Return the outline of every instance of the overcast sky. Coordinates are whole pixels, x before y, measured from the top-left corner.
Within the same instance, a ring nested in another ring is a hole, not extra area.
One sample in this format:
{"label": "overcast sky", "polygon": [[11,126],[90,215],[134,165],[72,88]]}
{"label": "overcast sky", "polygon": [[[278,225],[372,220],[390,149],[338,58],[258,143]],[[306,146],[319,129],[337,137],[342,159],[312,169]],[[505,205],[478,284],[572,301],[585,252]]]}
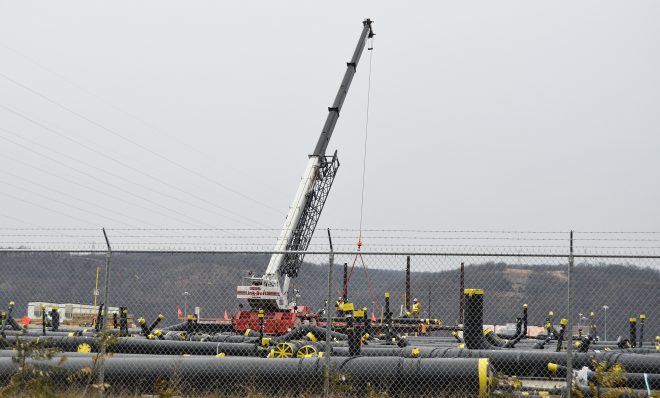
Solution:
{"label": "overcast sky", "polygon": [[[660,5],[657,1],[459,2],[296,2],[140,1],[0,1],[0,227],[132,227],[279,228],[319,134],[366,17],[374,19],[375,36],[363,227],[397,229],[597,230],[660,231],[660,133]],[[369,54],[364,54],[328,150],[338,149],[341,166],[318,228],[359,228]]]}

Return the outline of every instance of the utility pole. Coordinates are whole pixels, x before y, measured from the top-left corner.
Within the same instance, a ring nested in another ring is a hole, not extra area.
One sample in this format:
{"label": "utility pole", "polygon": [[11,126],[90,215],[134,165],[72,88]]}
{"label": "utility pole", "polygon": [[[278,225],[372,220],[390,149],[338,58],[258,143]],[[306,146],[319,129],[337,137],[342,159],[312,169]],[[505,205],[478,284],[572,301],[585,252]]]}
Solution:
{"label": "utility pole", "polygon": [[104,375],[105,367],[103,362],[106,352],[106,344],[104,341],[104,329],[109,307],[109,285],[110,267],[111,263],[110,261],[112,252],[108,237],[105,229],[101,228],[103,233],[107,248],[106,257],[105,278],[104,303],[102,303],[103,307],[100,311],[102,315],[99,320],[98,330],[100,331],[99,352],[99,356],[101,359],[98,373],[99,395],[101,398],[105,397],[105,388]]}
{"label": "utility pole", "polygon": [[465,287],[464,282],[464,264],[465,263],[461,262],[460,268],[460,272],[459,295],[459,324],[463,324],[464,320],[464,291]]}
{"label": "utility pole", "polygon": [[573,251],[573,229],[570,232],[569,254],[568,263],[567,297],[567,310],[568,314],[566,319],[568,320],[566,329],[568,333],[567,342],[567,353],[566,366],[567,370],[566,375],[566,397],[571,398],[572,394],[573,368],[573,354],[572,350],[573,344],[572,337],[573,339],[572,320],[572,278],[574,262]]}
{"label": "utility pole", "polygon": [[431,286],[429,283],[428,288],[428,301],[427,318],[430,319],[431,317]]}
{"label": "utility pole", "polygon": [[187,317],[188,315],[187,308],[187,301],[190,294],[188,291],[184,291],[184,293],[182,294],[184,297],[184,317],[188,318]]}
{"label": "utility pole", "polygon": [[410,312],[410,256],[407,256],[406,272],[405,291],[404,303],[405,309],[406,312]]}
{"label": "utility pole", "polygon": [[605,316],[604,325],[604,340],[607,341],[607,311],[609,307],[610,306],[604,305],[602,307],[604,310],[604,318]]}
{"label": "utility pole", "polygon": [[[326,349],[324,355],[325,361],[323,395],[324,398],[330,397],[330,382],[331,368],[330,370],[331,363],[330,359],[332,351],[331,342],[332,318],[331,310],[332,290],[332,270],[334,262],[334,255],[330,229],[328,227],[327,231],[330,251],[329,254],[328,277],[327,296],[325,312],[326,312],[326,340],[325,338]],[[344,288],[347,286],[344,282]]]}

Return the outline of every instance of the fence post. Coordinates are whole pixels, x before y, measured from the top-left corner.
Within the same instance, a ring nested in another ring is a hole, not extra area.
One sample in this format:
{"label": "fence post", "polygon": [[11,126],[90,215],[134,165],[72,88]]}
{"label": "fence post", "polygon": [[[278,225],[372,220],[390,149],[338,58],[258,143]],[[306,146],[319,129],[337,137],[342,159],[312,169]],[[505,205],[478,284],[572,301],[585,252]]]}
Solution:
{"label": "fence post", "polygon": [[104,398],[105,394],[104,371],[104,360],[106,352],[106,345],[104,341],[104,333],[105,323],[107,319],[107,315],[109,312],[109,282],[111,259],[112,252],[108,237],[105,229],[101,228],[103,233],[107,248],[105,259],[106,261],[104,287],[104,299],[102,315],[99,324],[100,339],[99,342],[99,349],[100,365],[98,374],[99,396]]}
{"label": "fence post", "polygon": [[[327,230],[330,250],[329,253],[328,280],[328,286],[325,313],[326,311],[326,327],[325,350],[324,354],[325,360],[325,365],[323,393],[323,397],[326,398],[330,397],[330,380],[331,374],[330,369],[331,363],[330,359],[332,350],[331,344],[332,318],[331,310],[332,290],[332,275],[334,259],[334,255],[330,230],[329,227]],[[345,285],[343,289],[347,289]]]}
{"label": "fence post", "polygon": [[567,318],[568,322],[566,326],[568,334],[567,340],[567,355],[566,366],[567,370],[566,377],[566,396],[570,398],[572,395],[573,367],[573,354],[572,349],[573,345],[572,320],[572,278],[574,262],[573,251],[573,229],[570,232],[568,265],[567,280]]}

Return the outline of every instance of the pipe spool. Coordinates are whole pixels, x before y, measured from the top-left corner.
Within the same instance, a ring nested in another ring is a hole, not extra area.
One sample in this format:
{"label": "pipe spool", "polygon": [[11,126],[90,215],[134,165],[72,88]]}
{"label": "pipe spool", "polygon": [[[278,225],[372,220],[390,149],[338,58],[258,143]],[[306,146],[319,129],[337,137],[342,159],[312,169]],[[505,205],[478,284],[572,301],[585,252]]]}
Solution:
{"label": "pipe spool", "polygon": [[464,289],[465,306],[463,339],[465,342],[465,347],[469,349],[496,349],[483,337],[483,307],[484,291],[481,289]]}
{"label": "pipe spool", "polygon": [[[306,358],[288,361],[281,361],[265,358],[242,358],[196,357],[162,358],[109,357],[104,359],[104,381],[110,385],[110,394],[115,389],[153,393],[157,381],[175,379],[182,390],[192,389],[196,395],[202,392],[221,391],[225,393],[237,391],[244,392],[246,384],[258,386],[274,395],[280,395],[288,391],[301,395],[321,392],[327,358]],[[394,395],[424,395],[430,391],[465,396],[488,397],[493,384],[494,372],[487,359],[422,359],[357,357],[353,358],[330,358],[331,365],[343,390],[358,394],[370,391],[385,391]],[[76,378],[84,368],[94,368],[92,357],[74,356],[61,363],[58,358],[47,360],[28,360],[29,364],[46,369],[56,367],[65,371],[50,373],[56,387],[69,389],[78,382],[82,388],[88,377]],[[2,357],[0,361],[0,381],[5,384],[16,372],[19,366],[12,358]]]}
{"label": "pipe spool", "polygon": [[557,339],[556,352],[560,352],[562,348],[564,337],[566,333],[566,328],[568,321],[567,319],[561,319],[560,322],[560,330]]}
{"label": "pipe spool", "polygon": [[[164,340],[155,340],[131,338],[118,338],[116,343],[110,345],[106,348],[106,352],[113,353],[146,354],[151,355],[216,355],[221,352],[229,356],[257,356],[262,355],[263,351],[257,348],[254,343],[227,343],[199,342]],[[23,338],[22,340],[32,339],[43,341],[45,347],[58,349],[64,352],[77,352],[83,343],[90,346],[92,352],[98,352],[98,339],[89,337],[70,337],[57,336],[42,338]],[[15,344],[16,337],[9,337],[5,340],[10,344]]]}
{"label": "pipe spool", "polygon": [[[226,324],[208,323],[200,322],[196,322],[195,331],[198,333],[204,333],[211,334],[227,332],[233,332],[234,330],[233,325],[228,323]],[[185,321],[180,323],[175,324],[161,328],[162,331],[188,331],[188,323],[189,322]]]}
{"label": "pipe spool", "polygon": [[[314,335],[318,340],[325,340],[326,336],[326,329],[311,325],[302,325],[283,335],[273,338],[274,341],[282,342],[292,340],[297,340],[302,338],[310,333]],[[344,341],[344,340],[348,340],[348,336],[346,334],[335,332],[331,332],[330,337],[333,339]]]}
{"label": "pipe spool", "polygon": [[[557,363],[563,366],[566,361],[566,353],[558,353],[550,351],[496,350],[475,350],[455,348],[412,346],[404,348],[378,346],[380,347],[369,346],[361,348],[361,356],[367,356],[386,357],[390,356],[411,357],[414,349],[418,349],[419,358],[489,358],[493,367],[498,371],[508,375],[514,375],[532,377],[549,377],[553,374],[546,367],[549,362]],[[611,352],[573,353],[573,362],[576,367],[587,367],[594,369],[592,360],[603,361],[611,365],[620,364],[630,373],[660,373],[660,356]],[[333,347],[332,355],[340,357],[349,355],[348,347]]]}
{"label": "pipe spool", "polygon": [[636,347],[636,341],[637,339],[636,334],[637,336],[636,329],[637,319],[633,317],[631,317],[630,319],[629,317],[630,332],[630,336],[629,340],[633,348]]}

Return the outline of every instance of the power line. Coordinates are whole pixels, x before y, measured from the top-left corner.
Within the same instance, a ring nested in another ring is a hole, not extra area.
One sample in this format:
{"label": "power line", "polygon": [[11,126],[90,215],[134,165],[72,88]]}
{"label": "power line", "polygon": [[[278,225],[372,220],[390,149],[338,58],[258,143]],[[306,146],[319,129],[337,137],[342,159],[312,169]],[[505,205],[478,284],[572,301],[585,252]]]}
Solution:
{"label": "power line", "polygon": [[[68,165],[52,157],[16,142],[4,136],[0,135],[0,138],[29,151],[63,166],[76,172],[94,179],[96,179],[96,176]],[[186,217],[190,217],[185,214],[144,197],[136,194],[117,185],[106,181],[104,181],[104,185],[108,185],[139,199],[143,200],[148,203],[155,205],[171,212]],[[99,170],[112,176],[121,177],[111,172],[105,170],[83,161],[74,158],[50,148],[46,148],[50,151],[78,162],[88,167]],[[146,186],[124,179],[124,181],[130,182],[135,185],[164,196],[179,200],[179,199],[152,189]],[[33,143],[34,145],[43,147],[45,147],[31,140],[25,139],[29,142]],[[205,222],[194,220],[202,225],[209,226]],[[0,130],[14,134],[10,131],[0,127]],[[193,206],[206,210],[198,206],[191,203],[187,203]],[[191,225],[195,225],[186,220],[182,221]]]}
{"label": "power line", "polygon": [[8,107],[0,103],[0,107],[52,133],[78,145],[107,159],[129,169],[169,187],[210,205],[231,214],[247,220],[256,225],[261,225],[261,224],[247,217],[241,215],[235,212],[225,208],[174,185],[158,177],[154,176],[139,169],[129,165],[90,146],[80,142],[38,121]]}
{"label": "power line", "polygon": [[91,119],[65,106],[45,95],[27,86],[0,72],[0,76],[4,77],[7,80],[58,107],[115,136],[153,155],[177,167],[209,182],[226,190],[271,210],[278,214],[282,215],[281,211],[267,204],[242,193],[202,174],[151,149]]}
{"label": "power line", "polygon": [[22,190],[31,194],[32,195],[41,197],[46,199],[50,202],[55,202],[74,209],[80,211],[108,220],[125,225],[131,226],[131,224],[127,224],[125,223],[101,214],[76,206],[66,202],[61,201],[26,188],[17,185],[6,181],[0,181],[0,183]]}
{"label": "power line", "polygon": [[[62,191],[31,180],[26,178],[4,170],[0,170],[0,173],[3,173],[9,175],[22,181],[26,181],[32,184],[45,189],[73,199],[79,202],[84,203],[88,205],[94,206],[99,208],[121,216],[126,219],[135,220],[135,218],[131,216],[122,213],[114,209],[109,208],[87,200],[83,199],[71,194]],[[146,225],[155,226],[149,223],[138,219],[138,221]],[[127,225],[132,225],[130,224],[124,224]]]}
{"label": "power line", "polygon": [[40,68],[58,77],[66,83],[102,103],[131,118],[147,127],[157,134],[165,136],[177,142],[193,151],[202,155],[216,163],[222,162],[224,167],[231,169],[231,171],[244,176],[261,185],[267,185],[269,189],[274,190],[281,191],[280,187],[269,184],[268,181],[260,180],[258,182],[256,177],[239,168],[236,168],[229,164],[190,144],[188,141],[179,139],[176,135],[166,133],[152,123],[148,122],[134,114],[123,109],[107,99],[78,84],[59,72],[47,67],[33,58],[19,51],[4,44],[0,43],[0,46],[11,51]]}
{"label": "power line", "polygon": [[[87,184],[82,184],[76,181],[33,165],[11,156],[4,154],[3,156],[6,158],[22,164],[27,167],[37,170],[43,173],[81,187],[88,190],[98,193],[106,197],[112,198],[126,204],[140,208],[157,214],[162,216],[169,217],[166,213],[161,212],[151,207],[128,201],[126,199],[104,191],[99,190]],[[138,196],[136,197],[155,205],[160,206],[159,204],[146,198]],[[185,219],[173,218],[189,225],[197,225]],[[90,174],[86,173],[77,169],[73,168],[73,170],[83,175],[89,176],[91,178],[95,178]],[[63,163],[59,162],[62,166],[70,168],[69,166]],[[113,184],[106,184],[116,188],[121,189]],[[198,223],[204,224],[203,220]],[[34,152],[40,156],[41,154]],[[165,209],[170,210],[166,206]],[[0,130],[4,130],[1,127]],[[0,138],[4,138],[1,135]]]}
{"label": "power line", "polygon": [[19,201],[27,203],[32,205],[46,210],[50,212],[57,213],[64,216],[75,220],[87,225],[95,225],[88,221],[76,217],[48,207],[32,202],[28,199],[20,198],[9,193],[0,191],[0,195],[4,195],[12,198]]}
{"label": "power line", "polygon": [[20,223],[29,225],[36,226],[36,224],[20,219],[10,215],[4,213],[0,213],[0,216],[4,217],[8,219],[11,219]]}

